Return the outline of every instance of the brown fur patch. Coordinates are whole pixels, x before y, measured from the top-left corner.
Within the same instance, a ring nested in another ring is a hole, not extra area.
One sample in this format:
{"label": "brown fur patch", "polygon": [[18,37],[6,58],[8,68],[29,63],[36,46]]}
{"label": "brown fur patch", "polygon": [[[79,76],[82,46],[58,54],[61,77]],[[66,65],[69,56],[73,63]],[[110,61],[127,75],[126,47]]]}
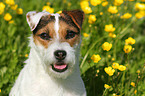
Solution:
{"label": "brown fur patch", "polygon": [[[61,20],[60,21],[59,26],[60,24],[59,29],[59,33],[61,43],[62,42],[68,42],[72,48],[74,45],[74,44],[79,43],[80,35],[79,37],[79,32],[76,27],[68,25],[67,23]],[[66,40],[67,30],[71,30],[75,32],[76,32],[76,34],[73,38],[67,39]]]}
{"label": "brown fur patch", "polygon": [[[55,33],[54,26],[54,22],[51,22],[49,23],[44,27],[37,31],[35,35],[33,35],[34,41],[36,45],[41,45],[45,47],[45,48],[49,48],[48,47],[53,38],[56,34]],[[50,40],[45,40],[40,37],[40,33],[41,35],[42,33],[46,33],[49,34],[50,38],[51,36]]]}

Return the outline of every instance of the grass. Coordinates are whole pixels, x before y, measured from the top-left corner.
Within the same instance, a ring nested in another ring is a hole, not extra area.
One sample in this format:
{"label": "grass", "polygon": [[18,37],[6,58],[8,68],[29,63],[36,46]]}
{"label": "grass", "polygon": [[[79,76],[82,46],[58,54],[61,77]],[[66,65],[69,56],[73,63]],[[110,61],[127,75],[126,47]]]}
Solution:
{"label": "grass", "polygon": [[[145,96],[145,45],[145,18],[138,19],[135,14],[139,12],[139,11],[135,9],[135,4],[139,2],[140,3],[145,3],[140,0],[128,1],[124,1],[121,5],[117,6],[118,13],[114,14],[108,12],[108,7],[115,4],[111,0],[107,0],[109,4],[103,8],[102,3],[96,6],[92,6],[89,1],[89,6],[92,10],[92,13],[89,14],[85,14],[85,18],[81,32],[82,36],[81,52],[80,61],[80,68],[82,77],[86,87],[87,92],[87,96],[119,96],[117,95],[124,96]],[[0,96],[7,96],[17,77],[20,71],[23,67],[25,65],[24,62],[26,60],[29,53],[28,41],[29,41],[27,37],[31,35],[30,29],[26,21],[26,17],[25,16],[27,12],[35,10],[36,11],[42,11],[43,6],[48,2],[50,2],[50,7],[54,8],[54,12],[59,12],[57,11],[64,10],[81,9],[80,1],[76,0],[70,1],[72,0],[43,0],[43,2],[40,0],[15,0],[15,3],[18,4],[18,7],[23,9],[23,14],[17,14],[15,10],[12,10],[8,4],[3,0],[4,4],[6,5],[4,11],[0,16],[0,41],[1,39],[0,48]],[[115,69],[114,75],[110,76],[103,69],[107,67],[112,66],[112,62],[116,62],[126,67],[126,70],[122,71]],[[125,53],[123,50],[125,44],[125,40],[129,37],[131,37],[136,40],[135,44],[131,45],[133,49],[129,53]],[[105,25],[109,25],[107,24],[112,24],[115,29],[114,34],[116,34],[116,38],[111,38],[105,30]],[[5,21],[3,17],[6,13],[10,13],[12,16],[12,20],[14,20],[14,23],[10,24],[9,21]],[[103,50],[102,45],[104,42],[108,42],[112,44],[112,48],[108,51]],[[99,63],[95,63],[91,58],[93,54],[100,54],[101,60],[97,62]],[[93,24],[88,23],[89,17],[90,14],[95,15],[97,20]],[[120,17],[127,12],[132,14],[132,17],[128,19],[121,19]],[[111,88],[105,88],[103,84],[108,84]],[[83,33],[86,33],[90,36],[86,37],[84,36]],[[131,82],[135,82],[135,86],[131,86]],[[100,15],[100,12],[103,12],[103,15]]]}

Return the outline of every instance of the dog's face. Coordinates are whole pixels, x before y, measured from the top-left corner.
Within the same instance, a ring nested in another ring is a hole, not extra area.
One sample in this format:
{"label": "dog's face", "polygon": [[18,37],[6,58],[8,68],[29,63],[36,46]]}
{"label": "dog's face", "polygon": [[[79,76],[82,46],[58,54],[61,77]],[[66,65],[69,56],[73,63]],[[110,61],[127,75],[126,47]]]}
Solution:
{"label": "dog's face", "polygon": [[27,21],[33,33],[33,37],[31,43],[32,41],[31,47],[35,48],[36,52],[38,53],[40,57],[44,67],[46,71],[47,72],[51,75],[55,77],[61,78],[65,78],[70,74],[73,72],[76,63],[76,59],[78,59],[78,56],[76,56],[80,53],[78,52],[80,40],[80,31],[84,17],[84,13],[82,11],[78,10],[75,10],[71,11],[64,11],[60,14],[50,14],[47,12],[34,12],[36,11],[28,12],[27,15]]}

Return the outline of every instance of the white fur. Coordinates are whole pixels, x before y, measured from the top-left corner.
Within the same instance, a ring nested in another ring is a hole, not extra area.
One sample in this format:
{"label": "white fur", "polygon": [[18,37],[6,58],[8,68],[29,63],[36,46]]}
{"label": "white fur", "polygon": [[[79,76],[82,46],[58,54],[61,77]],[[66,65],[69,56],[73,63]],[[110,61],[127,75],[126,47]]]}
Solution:
{"label": "white fur", "polygon": [[[79,58],[78,60],[79,52],[79,47],[77,44],[72,47],[66,42],[59,42],[59,39],[53,39],[49,45],[48,48],[46,48],[41,45],[35,45],[35,43],[33,41],[33,36],[31,36],[30,39],[30,44],[29,46],[31,47],[29,57],[27,61],[26,60],[26,64],[24,67],[21,71],[9,95],[10,96],[86,96],[86,94],[85,87],[80,75],[79,64]],[[61,73],[57,72],[56,72],[51,68],[51,64],[55,63],[56,61],[54,54],[54,52],[57,50],[65,50],[67,53],[67,55],[64,61],[69,66],[67,70],[66,71]],[[57,24],[55,24],[55,31],[58,31],[59,25]],[[57,19],[55,23],[59,23]],[[57,18],[59,18],[56,16],[55,14],[55,18]]]}

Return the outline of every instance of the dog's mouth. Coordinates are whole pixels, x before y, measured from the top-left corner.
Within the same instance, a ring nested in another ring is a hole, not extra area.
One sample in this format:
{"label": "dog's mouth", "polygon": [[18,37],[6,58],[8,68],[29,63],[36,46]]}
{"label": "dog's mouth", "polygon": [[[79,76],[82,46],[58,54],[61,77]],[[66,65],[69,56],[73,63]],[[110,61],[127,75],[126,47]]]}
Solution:
{"label": "dog's mouth", "polygon": [[68,65],[66,63],[62,62],[58,62],[56,63],[51,65],[53,70],[57,72],[61,72],[59,73],[66,71],[68,69]]}

